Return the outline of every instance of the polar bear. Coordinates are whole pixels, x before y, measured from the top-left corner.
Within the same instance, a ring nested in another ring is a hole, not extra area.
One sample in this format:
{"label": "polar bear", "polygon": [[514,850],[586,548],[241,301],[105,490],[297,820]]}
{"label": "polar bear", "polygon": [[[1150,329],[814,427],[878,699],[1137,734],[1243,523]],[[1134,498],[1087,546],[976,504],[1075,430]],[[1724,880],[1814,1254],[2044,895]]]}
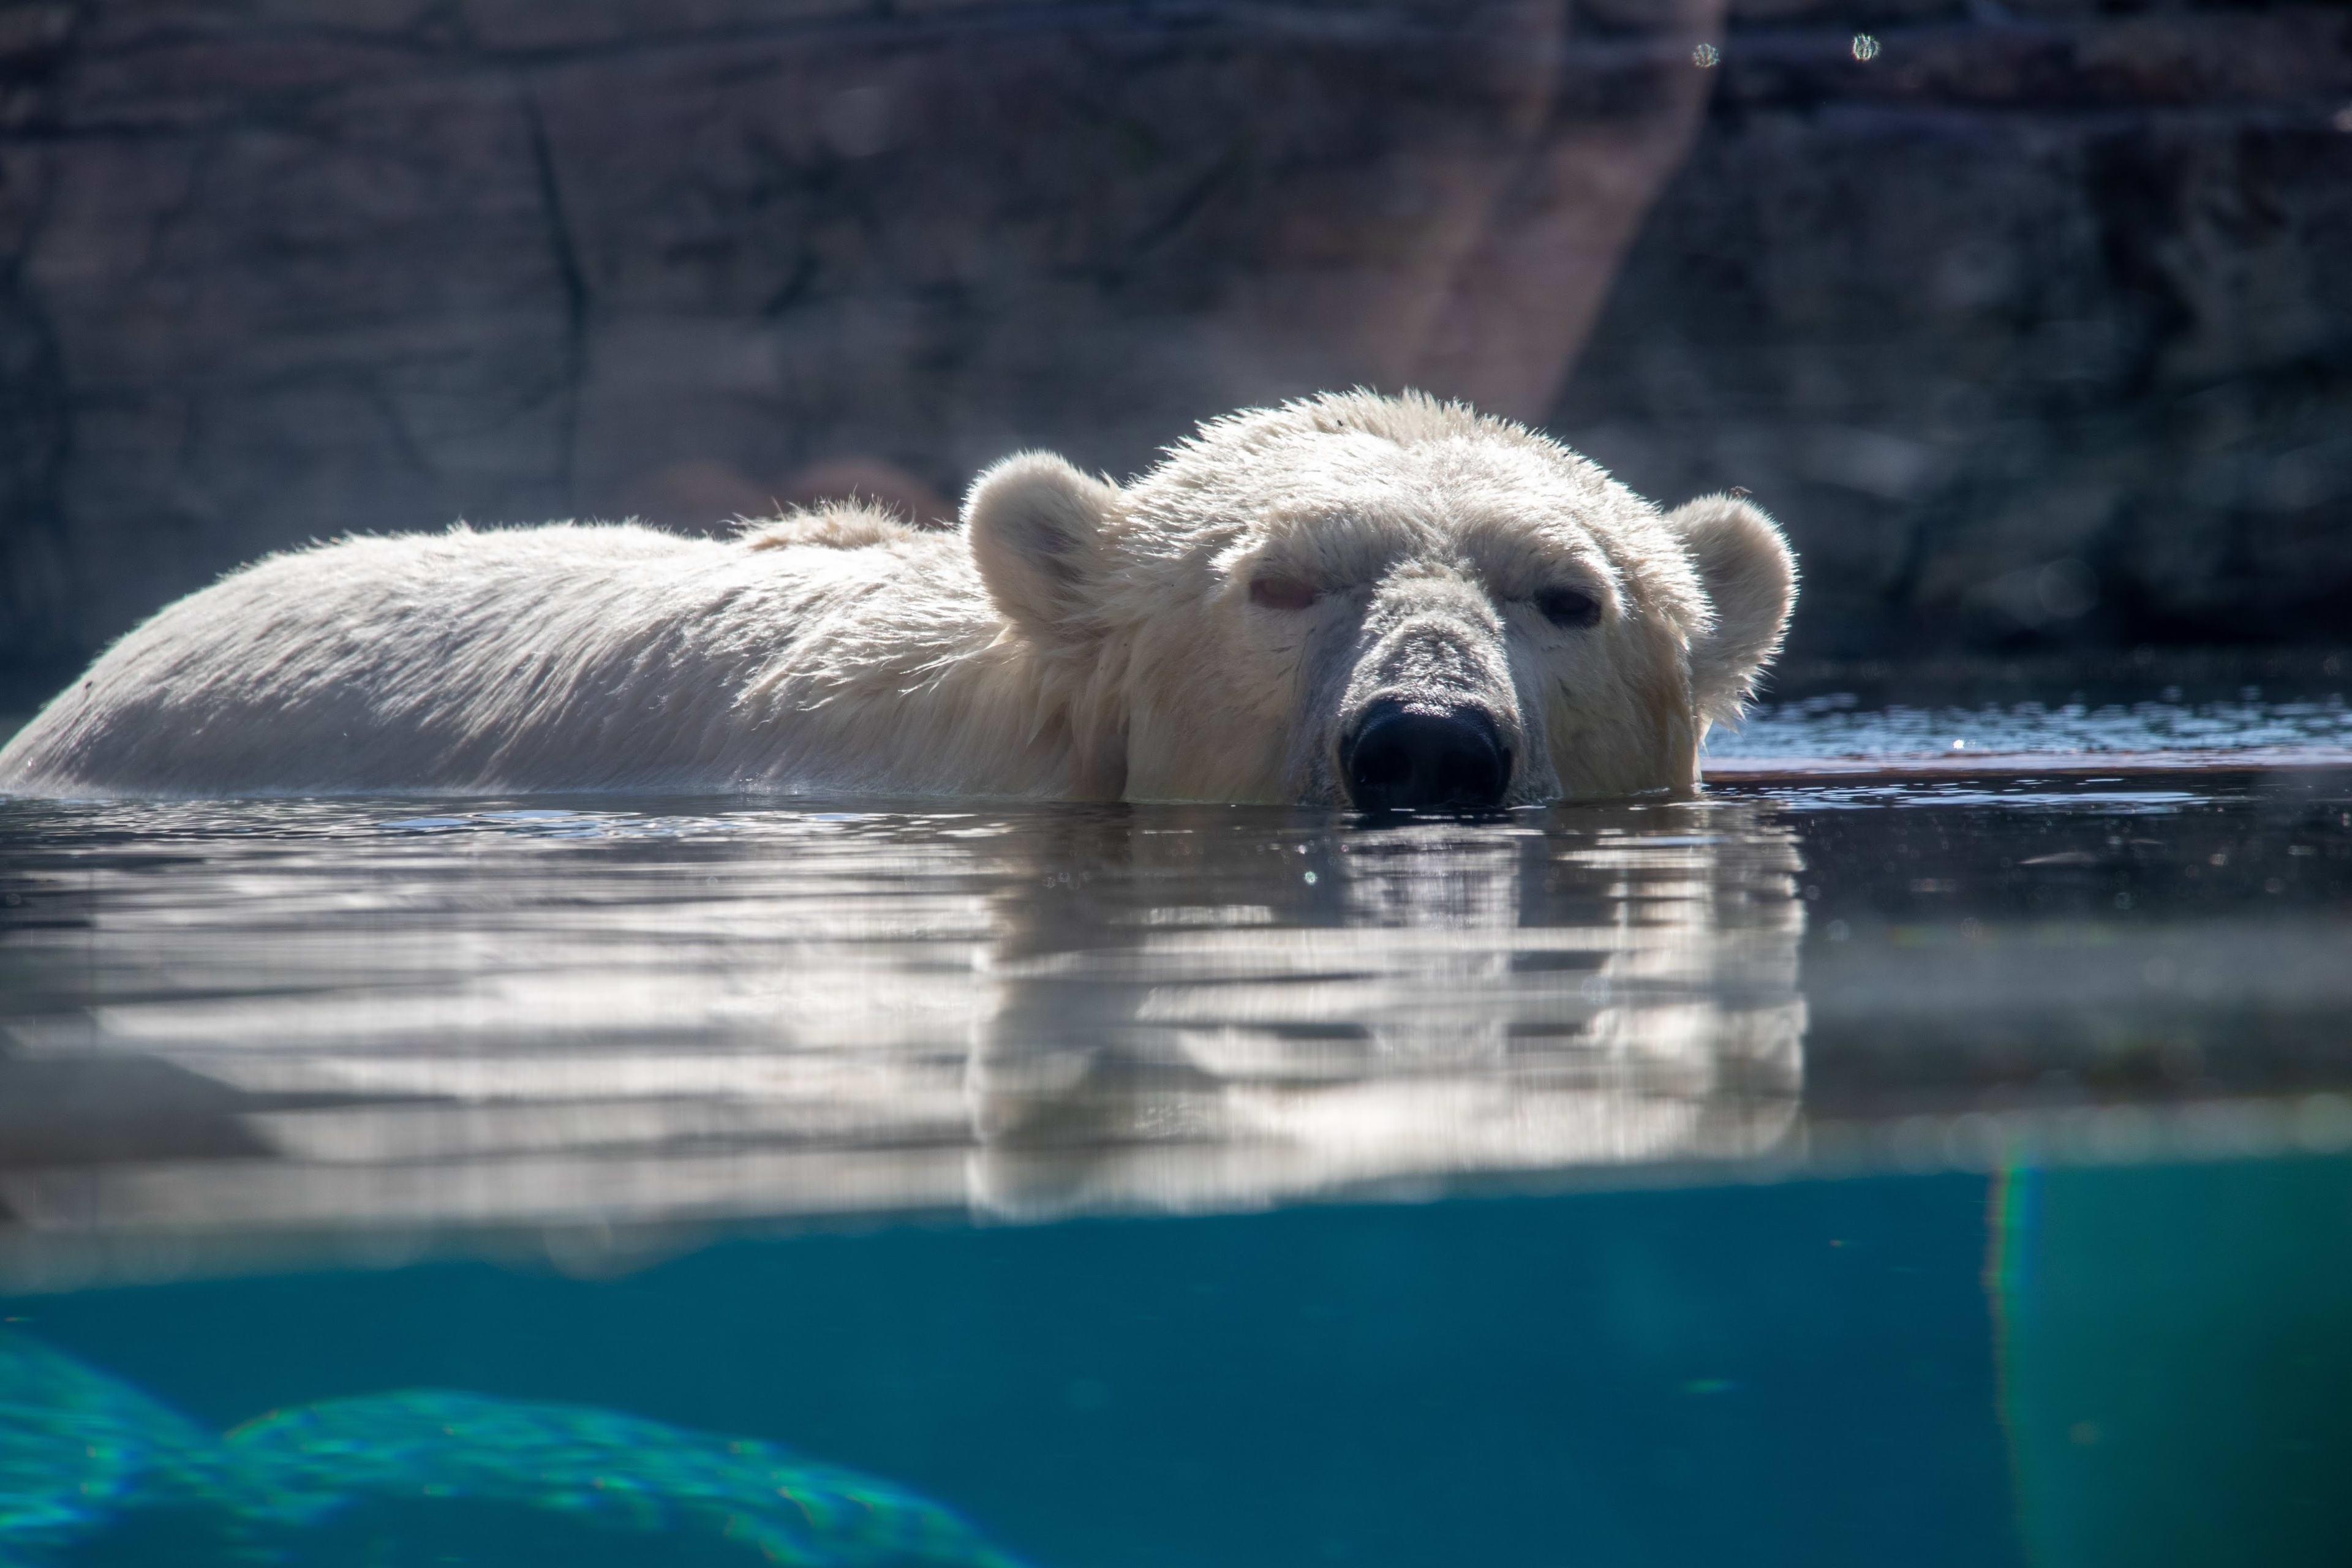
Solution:
{"label": "polar bear", "polygon": [[1795,594],[1795,562],[1774,523],[1744,500],[1715,495],[1664,513],[1565,447],[1518,425],[1425,396],[1354,391],[1214,419],[1123,488],[1042,452],[1008,457],[975,480],[954,530],[926,530],[856,506],[783,517],[720,542],[619,523],[350,538],[265,559],[168,607],[119,641],[0,753],[0,790],[52,796],[629,790],[1310,803],[1365,809],[1475,809],[1696,788],[1698,747],[1708,723],[1735,716],[1780,641]]}

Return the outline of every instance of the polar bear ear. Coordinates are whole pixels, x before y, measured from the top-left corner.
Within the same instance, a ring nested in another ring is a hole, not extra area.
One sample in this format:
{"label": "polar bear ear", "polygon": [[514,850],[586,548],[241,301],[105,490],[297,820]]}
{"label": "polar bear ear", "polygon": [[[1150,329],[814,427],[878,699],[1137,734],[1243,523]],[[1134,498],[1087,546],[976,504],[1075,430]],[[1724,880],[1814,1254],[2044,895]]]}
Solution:
{"label": "polar bear ear", "polygon": [[1116,508],[1120,493],[1116,487],[1081,473],[1055,454],[1037,452],[1006,458],[982,474],[966,497],[963,524],[978,570],[993,601],[1008,618],[1033,635],[1060,643],[1084,638],[1091,613],[1099,607],[1099,575],[1105,549],[1099,524]]}
{"label": "polar bear ear", "polygon": [[1796,560],[1778,527],[1759,507],[1729,495],[1717,495],[1697,499],[1668,514],[1668,522],[1677,527],[1713,609],[1712,626],[1694,642],[1690,653],[1696,708],[1703,719],[1735,721],[1764,665],[1779,651],[1796,594]]}

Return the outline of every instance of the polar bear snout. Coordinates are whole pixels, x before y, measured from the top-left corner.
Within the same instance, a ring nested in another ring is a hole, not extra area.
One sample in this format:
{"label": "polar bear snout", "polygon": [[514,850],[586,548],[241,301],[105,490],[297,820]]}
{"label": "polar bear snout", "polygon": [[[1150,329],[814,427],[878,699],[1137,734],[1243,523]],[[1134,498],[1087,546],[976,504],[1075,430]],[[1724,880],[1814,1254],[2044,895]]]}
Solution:
{"label": "polar bear snout", "polygon": [[1475,703],[1410,703],[1391,697],[1370,703],[1341,745],[1341,771],[1350,805],[1366,811],[1419,809],[1484,810],[1498,806],[1509,791],[1513,758],[1493,714]]}
{"label": "polar bear snout", "polygon": [[1407,561],[1369,595],[1329,735],[1328,764],[1346,802],[1360,810],[1487,810],[1502,805],[1520,783],[1514,766],[1528,738],[1515,688],[1507,630],[1491,600],[1478,584],[1447,565]]}

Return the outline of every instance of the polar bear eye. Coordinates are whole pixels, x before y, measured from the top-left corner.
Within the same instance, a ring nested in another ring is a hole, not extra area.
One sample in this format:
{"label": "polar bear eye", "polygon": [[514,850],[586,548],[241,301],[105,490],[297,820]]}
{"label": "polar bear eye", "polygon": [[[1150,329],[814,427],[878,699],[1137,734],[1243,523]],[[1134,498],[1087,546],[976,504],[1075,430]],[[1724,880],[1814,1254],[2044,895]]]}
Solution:
{"label": "polar bear eye", "polygon": [[1552,588],[1538,592],[1535,603],[1549,621],[1562,627],[1591,627],[1600,618],[1600,605],[1592,596],[1581,591],[1570,588]]}
{"label": "polar bear eye", "polygon": [[1249,594],[1252,604],[1269,608],[1286,611],[1298,611],[1311,607],[1318,595],[1311,584],[1297,579],[1276,576],[1264,576],[1252,580]]}

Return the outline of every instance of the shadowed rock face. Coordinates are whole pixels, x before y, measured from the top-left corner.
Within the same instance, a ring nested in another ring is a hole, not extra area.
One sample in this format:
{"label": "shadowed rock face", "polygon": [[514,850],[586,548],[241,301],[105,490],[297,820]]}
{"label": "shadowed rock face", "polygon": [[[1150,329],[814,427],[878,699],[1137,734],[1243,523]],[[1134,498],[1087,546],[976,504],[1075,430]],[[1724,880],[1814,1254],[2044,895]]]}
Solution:
{"label": "shadowed rock face", "polygon": [[335,531],[630,512],[691,528],[844,485],[923,516],[1007,450],[1051,444],[1090,465],[1129,471],[1200,416],[1329,386],[1422,384],[1534,418],[1548,407],[1650,198],[1681,158],[1708,84],[1687,64],[1721,0],[1655,0],[1604,25],[1560,0],[1096,7],[963,0],[918,6],[838,3],[336,5],[283,0],[227,14],[151,3],[56,6],[5,49],[20,88],[0,129],[0,397],[38,411],[47,444],[0,476],[29,525],[12,531],[1,658],[75,657],[214,574],[268,549]]}
{"label": "shadowed rock face", "polygon": [[1652,494],[1743,484],[1788,522],[1810,576],[1797,652],[2327,636],[2352,606],[2352,272],[2329,263],[2352,242],[2352,47],[2337,6],[2170,5],[2111,15],[2091,0],[1736,1],[1575,0],[1082,6],[968,0],[928,4],[478,0],[455,5],[280,0],[236,10],[92,1],[0,6],[0,669],[68,668],[163,602],[262,552],[332,532],[633,512],[687,528],[846,487],[933,517],[983,462],[1032,444],[1120,473],[1202,415],[1326,386],[1416,384],[1550,425]]}
{"label": "shadowed rock face", "polygon": [[[1870,656],[1958,647],[2089,648],[2141,643],[2341,639],[2352,601],[2352,14],[2329,4],[2102,5],[2087,0],[1833,5],[1810,0],[1735,4],[1706,128],[1649,218],[1551,425],[1647,494],[1745,485],[1784,522],[1806,566],[1808,605],[1790,638],[1799,654]],[[1858,61],[1853,36],[1867,27],[1879,50]]]}

